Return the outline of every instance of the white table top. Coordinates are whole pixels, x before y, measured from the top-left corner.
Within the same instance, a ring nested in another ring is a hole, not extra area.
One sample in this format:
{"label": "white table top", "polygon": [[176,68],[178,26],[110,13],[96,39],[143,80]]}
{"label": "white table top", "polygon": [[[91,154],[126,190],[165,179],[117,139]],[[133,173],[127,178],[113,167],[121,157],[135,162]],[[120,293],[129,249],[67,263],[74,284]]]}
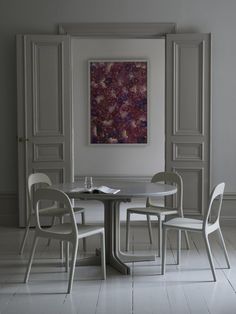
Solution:
{"label": "white table top", "polygon": [[54,188],[57,188],[65,192],[68,196],[72,198],[91,199],[117,199],[121,198],[122,199],[126,198],[155,196],[158,197],[175,194],[177,192],[177,188],[175,186],[159,183],[142,182],[132,181],[128,181],[122,180],[124,181],[112,180],[100,181],[95,180],[94,185],[96,187],[103,185],[107,186],[107,187],[121,190],[116,194],[95,194],[91,193],[89,194],[76,191],[76,188],[83,188],[84,184],[82,181],[71,183],[67,183],[55,185],[51,186]]}

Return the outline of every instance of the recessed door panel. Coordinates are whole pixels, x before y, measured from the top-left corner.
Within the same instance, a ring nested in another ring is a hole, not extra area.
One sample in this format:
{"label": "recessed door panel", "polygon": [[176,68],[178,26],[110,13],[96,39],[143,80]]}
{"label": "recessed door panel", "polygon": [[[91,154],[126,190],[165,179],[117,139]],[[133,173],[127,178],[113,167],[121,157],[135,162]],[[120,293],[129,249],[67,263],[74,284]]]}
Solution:
{"label": "recessed door panel", "polygon": [[63,71],[62,54],[63,47],[62,43],[47,43],[43,42],[33,42],[31,47],[33,47],[31,53],[33,58],[32,62],[33,74],[33,100],[33,108],[34,132],[34,136],[47,136],[50,134],[55,136],[59,136],[63,134],[63,123],[62,125],[63,117],[63,88],[62,75]]}
{"label": "recessed door panel", "polygon": [[173,130],[175,135],[187,134],[190,135],[196,135],[203,134],[203,94],[204,90],[203,86],[203,82],[204,48],[204,41],[197,39],[185,43],[181,40],[176,40],[173,44],[173,55],[174,75],[173,79],[174,85],[174,111],[175,109]]}
{"label": "recessed door panel", "polygon": [[203,161],[204,159],[203,143],[196,143],[188,142],[180,143],[175,142],[177,143],[173,143],[173,160],[176,161]]}
{"label": "recessed door panel", "polygon": [[170,171],[175,170],[182,176],[184,185],[184,202],[183,207],[185,215],[203,215],[203,209],[207,208],[210,189],[210,153],[211,89],[211,38],[210,34],[199,34],[168,34],[166,41],[166,170]]}
{"label": "recessed door panel", "polygon": [[19,190],[20,226],[24,225],[28,216],[27,203],[27,190],[26,190],[28,175],[34,172],[44,172],[49,175],[54,183],[60,183],[72,180],[73,176],[72,139],[72,119],[71,86],[70,49],[70,40],[68,36],[48,35],[28,35],[24,36],[18,35],[17,40],[18,87],[18,112],[23,113],[18,115],[18,135],[21,140],[18,144],[19,146]]}

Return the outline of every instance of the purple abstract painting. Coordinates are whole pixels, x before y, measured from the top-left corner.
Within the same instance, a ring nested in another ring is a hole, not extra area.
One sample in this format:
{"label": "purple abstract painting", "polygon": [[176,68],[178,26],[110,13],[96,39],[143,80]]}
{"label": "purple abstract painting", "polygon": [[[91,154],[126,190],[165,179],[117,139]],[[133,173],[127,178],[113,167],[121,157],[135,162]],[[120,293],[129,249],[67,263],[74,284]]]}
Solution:
{"label": "purple abstract painting", "polygon": [[89,85],[90,113],[90,144],[147,144],[147,137],[148,131],[147,118],[148,80],[148,61],[98,61],[94,60],[89,62]]}

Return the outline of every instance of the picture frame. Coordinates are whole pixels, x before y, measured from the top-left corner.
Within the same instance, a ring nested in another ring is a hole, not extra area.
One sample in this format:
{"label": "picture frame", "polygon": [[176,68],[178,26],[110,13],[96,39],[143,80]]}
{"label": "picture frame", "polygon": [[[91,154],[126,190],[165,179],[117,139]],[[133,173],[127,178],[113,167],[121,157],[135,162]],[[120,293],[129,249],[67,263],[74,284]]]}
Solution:
{"label": "picture frame", "polygon": [[148,145],[148,140],[149,114],[148,110],[149,100],[148,79],[149,73],[149,63],[147,59],[127,59],[123,60],[111,59],[93,59],[88,61],[88,90],[89,112],[89,144],[98,145]]}

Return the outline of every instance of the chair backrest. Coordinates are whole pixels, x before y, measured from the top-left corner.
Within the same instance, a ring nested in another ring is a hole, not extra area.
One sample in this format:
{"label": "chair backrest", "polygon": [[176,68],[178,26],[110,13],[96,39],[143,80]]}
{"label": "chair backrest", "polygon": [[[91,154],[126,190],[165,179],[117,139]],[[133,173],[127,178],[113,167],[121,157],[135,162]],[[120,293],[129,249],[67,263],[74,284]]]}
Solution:
{"label": "chair backrest", "polygon": [[225,183],[223,182],[214,187],[211,194],[208,208],[207,212],[205,214],[203,227],[204,229],[207,228],[208,223],[213,207],[213,202],[217,199],[218,204],[217,205],[219,206],[214,207],[215,215],[215,219],[213,223],[219,223],[219,221],[222,205],[223,196],[225,187]]}
{"label": "chair backrest", "polygon": [[[151,180],[152,183],[159,182],[163,182],[167,184],[175,185],[177,188],[176,200],[177,202],[176,207],[179,211],[179,213],[182,218],[183,214],[183,181],[181,177],[178,173],[172,172],[159,172],[154,175]],[[152,205],[149,197],[147,200],[146,205],[148,206]]]}
{"label": "chair backrest", "polygon": [[32,198],[33,192],[33,186],[39,184],[43,184],[47,186],[51,186],[52,184],[51,180],[50,179],[46,174],[42,173],[33,173],[29,175],[28,180],[28,193],[29,203],[31,208],[31,212],[34,212],[33,207],[34,209],[33,202],[33,196]]}
{"label": "chair backrest", "polygon": [[[43,230],[45,230],[41,228],[39,210],[39,206],[41,201],[50,201],[57,202],[63,204],[63,207],[65,211],[65,215],[67,212],[70,217],[70,220],[72,229],[71,229],[74,234],[74,231],[77,235],[77,225],[73,209],[71,202],[69,198],[64,192],[57,189],[49,188],[39,188],[35,191],[34,198],[33,207],[35,208],[36,222],[36,228],[40,229],[42,233]],[[50,228],[46,228],[45,232],[50,232]]]}

